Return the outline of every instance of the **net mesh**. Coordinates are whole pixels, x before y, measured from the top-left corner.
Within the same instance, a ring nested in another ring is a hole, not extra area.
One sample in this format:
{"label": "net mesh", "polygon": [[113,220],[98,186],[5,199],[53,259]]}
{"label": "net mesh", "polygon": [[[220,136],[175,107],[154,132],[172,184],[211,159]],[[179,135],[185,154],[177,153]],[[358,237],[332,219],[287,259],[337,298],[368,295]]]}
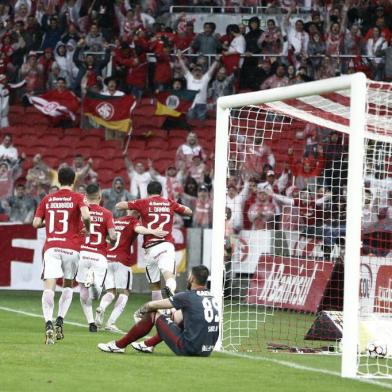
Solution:
{"label": "net mesh", "polygon": [[[342,334],[344,268],[346,223],[346,207],[348,164],[349,91],[341,91],[331,94],[230,109],[226,211],[224,309],[222,343],[225,350],[246,351],[274,351],[339,353]],[[358,283],[360,299],[360,340],[358,344],[358,374],[369,376],[390,376],[392,352],[392,261],[391,257],[392,205],[392,159],[390,138],[392,134],[392,94],[390,85],[369,83],[368,94],[367,138],[364,142],[365,154],[365,169],[358,168],[358,175],[363,177],[363,205],[361,267],[361,279]]]}

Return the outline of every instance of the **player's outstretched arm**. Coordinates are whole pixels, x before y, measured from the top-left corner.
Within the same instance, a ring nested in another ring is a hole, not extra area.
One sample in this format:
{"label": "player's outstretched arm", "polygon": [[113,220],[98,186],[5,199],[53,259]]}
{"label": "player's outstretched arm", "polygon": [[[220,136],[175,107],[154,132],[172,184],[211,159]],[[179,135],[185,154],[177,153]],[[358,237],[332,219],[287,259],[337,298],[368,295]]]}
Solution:
{"label": "player's outstretched arm", "polygon": [[37,217],[36,216],[33,220],[32,224],[34,228],[38,229],[39,228],[45,227],[45,222],[41,219],[43,218]]}
{"label": "player's outstretched arm", "polygon": [[193,212],[192,211],[189,207],[182,205],[180,206],[184,209],[182,215],[191,216],[192,216]]}
{"label": "player's outstretched arm", "polygon": [[118,210],[127,210],[128,208],[128,203],[124,201],[120,201],[122,202],[117,203],[115,207]]}
{"label": "player's outstretched arm", "polygon": [[157,237],[162,238],[169,234],[169,232],[161,229],[160,228],[156,229],[150,229],[145,227],[141,225],[140,225],[135,228],[135,232],[142,235],[152,235]]}

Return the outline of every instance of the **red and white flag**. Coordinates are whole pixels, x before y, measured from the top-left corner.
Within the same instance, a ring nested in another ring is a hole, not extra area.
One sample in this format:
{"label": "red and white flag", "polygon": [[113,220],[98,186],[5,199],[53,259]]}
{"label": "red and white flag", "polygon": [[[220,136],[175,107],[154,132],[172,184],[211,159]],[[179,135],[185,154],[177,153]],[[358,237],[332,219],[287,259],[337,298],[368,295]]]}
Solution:
{"label": "red and white flag", "polygon": [[76,117],[75,116],[79,109],[80,105],[79,99],[70,91],[66,90],[62,92],[54,90],[43,94],[39,96],[34,96],[30,97],[30,101],[34,106],[37,109],[44,114],[51,117],[61,118],[65,118],[69,117],[74,121]]}

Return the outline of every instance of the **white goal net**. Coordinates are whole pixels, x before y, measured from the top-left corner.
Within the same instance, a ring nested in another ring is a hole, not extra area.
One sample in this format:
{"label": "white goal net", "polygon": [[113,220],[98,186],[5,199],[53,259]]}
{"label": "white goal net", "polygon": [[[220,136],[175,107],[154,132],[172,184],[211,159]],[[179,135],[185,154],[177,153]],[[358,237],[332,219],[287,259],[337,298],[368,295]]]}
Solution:
{"label": "white goal net", "polygon": [[361,74],[261,92],[225,97],[219,103],[217,126],[214,208],[212,290],[222,298],[223,316],[221,339],[221,349],[242,351],[320,353],[343,354],[342,372],[343,376],[392,376],[392,84],[366,81]]}

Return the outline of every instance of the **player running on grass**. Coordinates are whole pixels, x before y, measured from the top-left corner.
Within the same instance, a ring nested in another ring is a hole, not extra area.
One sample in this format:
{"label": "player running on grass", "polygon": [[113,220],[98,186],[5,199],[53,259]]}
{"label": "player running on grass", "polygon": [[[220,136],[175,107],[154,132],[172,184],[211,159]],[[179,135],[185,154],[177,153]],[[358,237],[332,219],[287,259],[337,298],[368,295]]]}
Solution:
{"label": "player running on grass", "polygon": [[176,267],[174,241],[172,232],[174,213],[191,216],[193,210],[176,202],[162,197],[162,186],[158,181],[153,181],[148,184],[147,188],[148,198],[125,202],[121,202],[117,203],[116,208],[122,210],[136,210],[140,215],[141,221],[144,226],[150,229],[154,229],[159,228],[169,233],[162,239],[152,235],[145,235],[143,245],[147,259],[146,274],[148,280],[152,291],[152,300],[157,300],[162,299],[162,294],[160,288],[161,273],[163,275],[167,289],[173,294],[176,288],[175,271]]}
{"label": "player running on grass", "polygon": [[[69,167],[59,169],[58,175],[60,190],[44,197],[37,209],[33,222],[35,228],[46,227],[46,239],[44,247],[43,264],[43,272],[44,288],[42,296],[42,306],[45,323],[45,344],[53,344],[57,340],[63,339],[63,321],[72,301],[73,292],[72,285],[78,268],[80,240],[80,222],[82,217],[86,235],[90,233],[90,214],[83,195],[76,193],[72,191],[76,173]],[[58,316],[53,327],[54,298],[57,278],[63,278],[63,285],[64,289],[59,300]]]}
{"label": "player running on grass", "polygon": [[130,265],[131,248],[132,244],[139,234],[145,235],[149,234],[161,238],[166,236],[168,232],[158,229],[148,229],[141,225],[140,221],[131,216],[125,216],[114,220],[115,229],[117,233],[117,239],[116,244],[112,247],[108,246],[107,255],[108,267],[105,282],[105,287],[106,293],[104,294],[96,311],[95,323],[100,328],[103,324],[104,314],[106,309],[113,301],[118,293],[118,297],[113,310],[106,324],[105,330],[115,331],[119,331],[116,325],[116,321],[123,311],[127,303],[130,291],[132,288],[132,272]]}
{"label": "player running on grass", "polygon": [[[188,279],[188,290],[177,294],[170,298],[146,303],[139,311],[142,316],[141,321],[134,325],[124,337],[116,341],[97,344],[100,350],[111,353],[124,353],[127,346],[131,344],[135,350],[152,354],[154,346],[163,340],[175,354],[187,356],[209,356],[217,341],[219,333],[219,323],[220,319],[217,301],[206,288],[206,284],[209,274],[208,267],[201,265],[193,267]],[[150,332],[155,323],[158,334],[144,342],[135,342]],[[160,313],[159,310],[173,308],[178,309],[171,317]]]}

